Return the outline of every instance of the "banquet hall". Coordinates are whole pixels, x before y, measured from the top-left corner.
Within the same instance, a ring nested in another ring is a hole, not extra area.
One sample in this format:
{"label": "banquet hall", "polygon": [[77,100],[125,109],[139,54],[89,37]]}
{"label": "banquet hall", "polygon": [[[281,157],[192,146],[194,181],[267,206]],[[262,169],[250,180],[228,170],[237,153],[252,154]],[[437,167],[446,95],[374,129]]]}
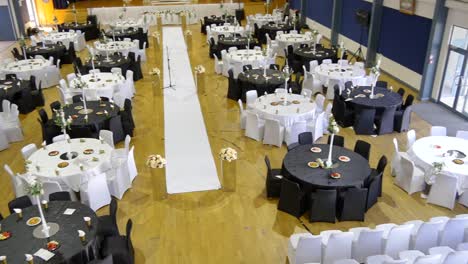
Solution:
{"label": "banquet hall", "polygon": [[78,0],[74,1],[0,0],[0,67],[0,179],[0,263],[221,263],[464,263],[468,264],[468,2],[455,0],[236,0],[153,0]]}

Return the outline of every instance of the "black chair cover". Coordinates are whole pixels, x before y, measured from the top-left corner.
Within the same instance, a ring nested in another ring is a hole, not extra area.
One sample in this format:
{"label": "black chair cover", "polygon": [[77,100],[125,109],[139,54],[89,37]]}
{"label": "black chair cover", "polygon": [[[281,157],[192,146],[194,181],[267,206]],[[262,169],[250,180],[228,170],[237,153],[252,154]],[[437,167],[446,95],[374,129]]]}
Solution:
{"label": "black chair cover", "polygon": [[113,137],[114,143],[117,143],[123,141],[125,138],[125,136],[122,123],[122,117],[119,115],[112,117],[109,122],[109,130],[113,132]]}
{"label": "black chair cover", "polygon": [[116,216],[118,208],[118,203],[116,198],[112,196],[111,202],[109,208],[109,215],[99,216],[98,221],[98,226],[97,235],[102,238],[104,238],[112,236],[118,236],[120,235],[117,223]]}
{"label": "black chair cover", "polygon": [[357,140],[355,145],[354,152],[358,153],[359,154],[363,157],[369,160],[371,145],[367,142],[361,140]]}
{"label": "black chair cover", "polygon": [[355,134],[371,135],[375,133],[374,128],[374,122],[376,110],[375,109],[361,108],[357,110],[356,111],[353,128],[354,127]]}
{"label": "black chair cover", "polygon": [[340,192],[338,199],[337,208],[337,217],[339,221],[364,221],[365,218],[367,194],[368,190],[364,188],[363,189],[359,188],[350,188],[344,192]]}
{"label": "black chair cover", "polygon": [[381,187],[382,181],[382,173],[379,173],[379,174],[373,177],[368,187],[367,201],[366,204],[366,211],[372,207],[375,203],[377,203],[379,195],[379,191]]}
{"label": "black chair cover", "polygon": [[298,135],[298,142],[300,145],[313,144],[313,136],[312,132],[303,132]]}
{"label": "black chair cover", "polygon": [[318,189],[314,192],[310,194],[310,203],[309,222],[326,222],[335,223],[336,213],[336,205],[337,193],[335,189],[329,190]]}
{"label": "black chair cover", "polygon": [[289,180],[285,178],[282,179],[280,197],[278,205],[278,210],[285,212],[299,218],[304,213],[306,208],[305,203],[305,193],[301,189],[298,183]]}
{"label": "black chair cover", "polygon": [[29,197],[25,195],[17,198],[9,202],[8,205],[10,213],[13,214],[15,208],[22,209],[32,206],[32,203]]}
{"label": "black chair cover", "polygon": [[385,109],[381,116],[376,120],[377,132],[378,135],[388,134],[393,132],[394,124],[394,115],[395,117],[396,105],[395,107],[391,107],[385,108]]}
{"label": "black chair cover", "polygon": [[281,188],[282,178],[278,177],[275,176],[280,175],[281,175],[281,169],[272,169],[271,166],[270,161],[268,156],[265,156],[265,162],[267,167],[266,184],[266,188],[267,198],[275,198],[280,196]]}
{"label": "black chair cover", "polygon": [[69,192],[65,191],[61,191],[63,192],[57,192],[49,194],[49,201],[71,201],[71,197]]}
{"label": "black chair cover", "polygon": [[241,94],[242,92],[239,86],[239,82],[238,80],[234,78],[233,71],[231,68],[228,72],[228,92],[227,96],[229,99],[236,100],[236,101],[241,98]]}
{"label": "black chair cover", "polygon": [[412,106],[408,106],[405,110],[396,111],[394,119],[394,131],[399,132],[405,132],[409,130],[410,126],[412,109]]}
{"label": "black chair cover", "polygon": [[[344,147],[344,138],[343,136],[335,135],[334,134],[334,138],[333,145],[336,146]],[[331,136],[329,136],[327,142],[327,144],[330,144],[331,138]]]}
{"label": "black chair cover", "polygon": [[376,83],[376,87],[381,87],[386,88],[388,87],[388,83],[385,81],[377,81]]}

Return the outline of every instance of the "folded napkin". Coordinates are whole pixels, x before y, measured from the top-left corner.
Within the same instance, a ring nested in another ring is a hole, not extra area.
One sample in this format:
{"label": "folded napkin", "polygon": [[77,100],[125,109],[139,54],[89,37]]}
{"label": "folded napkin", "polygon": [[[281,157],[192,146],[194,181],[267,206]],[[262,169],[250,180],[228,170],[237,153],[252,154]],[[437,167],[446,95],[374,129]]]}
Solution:
{"label": "folded napkin", "polygon": [[45,261],[47,261],[51,259],[54,255],[55,254],[47,250],[40,248],[42,249],[39,249],[35,254],[34,252],[34,256],[36,256],[44,260]]}

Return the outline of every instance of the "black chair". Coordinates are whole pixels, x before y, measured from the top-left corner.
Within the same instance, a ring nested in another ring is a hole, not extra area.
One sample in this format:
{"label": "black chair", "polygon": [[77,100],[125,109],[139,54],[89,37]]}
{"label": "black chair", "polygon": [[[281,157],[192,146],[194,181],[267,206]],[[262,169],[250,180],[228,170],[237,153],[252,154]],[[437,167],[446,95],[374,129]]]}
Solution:
{"label": "black chair", "polygon": [[243,65],[243,69],[244,73],[246,71],[252,70],[253,69],[252,65],[248,64],[249,65]]}
{"label": "black chair", "polygon": [[43,109],[42,108],[38,110],[38,113],[40,117],[40,122],[45,123],[46,123],[50,120],[49,119],[47,112]]}
{"label": "black chair", "polygon": [[69,192],[65,191],[60,191],[62,192],[56,192],[49,194],[49,201],[71,201],[71,197]]}
{"label": "black chair", "polygon": [[21,55],[16,47],[14,47],[11,52],[13,56],[15,59],[20,60],[24,59],[25,58]]}
{"label": "black chair", "polygon": [[129,219],[126,226],[126,236],[111,236],[106,238],[103,242],[101,248],[101,255],[105,257],[112,255],[115,263],[130,264],[134,264],[134,250],[133,245],[131,239],[132,223],[132,219]]}
{"label": "black chair", "polygon": [[75,127],[69,131],[69,134],[70,138],[97,138],[97,137],[96,133],[93,132],[90,127],[85,126],[83,127]]}
{"label": "black chair", "polygon": [[377,81],[376,83],[376,87],[380,87],[387,88],[388,86],[388,82],[384,81]]}
{"label": "black chair", "polygon": [[412,105],[414,101],[414,96],[410,94],[410,95],[407,96],[405,101],[403,105],[402,104],[402,108],[403,110]]}
{"label": "black chair", "polygon": [[291,89],[292,93],[297,94],[301,94],[302,90],[302,83],[301,81],[302,73],[298,72],[296,72],[295,77],[295,79],[293,80],[290,79],[289,85],[289,89]]}
{"label": "black chair", "polygon": [[17,198],[9,202],[8,205],[10,213],[13,214],[15,208],[22,209],[32,206],[32,203],[29,197],[25,195]]}
{"label": "black chair", "polygon": [[75,95],[73,96],[72,97],[72,101],[73,103],[77,103],[82,102],[82,95]]}
{"label": "black chair", "polygon": [[141,67],[141,56],[139,55],[136,60],[133,67],[130,65],[129,69],[133,71],[134,73],[134,81],[137,81],[143,78],[143,75]]}
{"label": "black chair", "polygon": [[17,79],[17,75],[15,74],[9,73],[11,74],[6,74],[5,77],[6,80],[15,80]]}
{"label": "black chair", "polygon": [[373,177],[372,178],[369,184],[368,189],[366,205],[366,211],[372,207],[375,203],[377,203],[379,195],[379,191],[381,187],[382,179],[382,173],[379,173],[379,174]]}
{"label": "black chair", "polygon": [[[42,89],[42,83],[40,80],[39,85],[36,89],[35,79],[34,81],[30,80],[31,86],[31,94],[33,103],[35,107],[43,107],[45,104],[45,100]],[[33,76],[31,76],[31,80]]]}
{"label": "black chair", "polygon": [[365,217],[367,196],[368,189],[364,188],[350,188],[345,191],[339,193],[337,205],[337,217],[339,221],[364,221]]}
{"label": "black chair", "polygon": [[19,98],[14,97],[13,100],[18,105],[18,109],[21,114],[27,114],[31,112],[35,109],[35,104],[34,106],[33,98],[31,93],[31,89],[28,87],[26,87],[22,89],[22,90]]}
{"label": "black chair", "polygon": [[302,191],[298,183],[292,181],[285,178],[282,179],[280,197],[278,205],[278,210],[285,212],[294,216],[298,218],[303,215],[306,209],[305,198],[305,192]]}
{"label": "black chair", "polygon": [[360,154],[360,155],[368,160],[370,155],[371,146],[369,143],[362,140],[357,140],[355,145],[354,152]]}
{"label": "black chair", "polygon": [[[370,186],[370,184],[373,179],[374,178],[380,174],[381,174],[383,178],[385,168],[386,168],[388,161],[385,155],[383,155],[379,160],[376,169],[372,169],[370,176],[365,179],[364,186],[366,187]],[[383,182],[381,177],[379,181],[378,179],[377,185],[379,186],[378,196],[381,197],[382,195],[382,186]]]}
{"label": "black chair", "polygon": [[346,102],[341,99],[339,95],[335,95],[333,102],[333,106],[332,111],[336,121],[339,126],[344,127],[349,127],[353,125],[354,121],[354,111],[353,111],[347,107]]}
{"label": "black chair", "polygon": [[61,106],[61,103],[59,101],[55,101],[50,104],[50,108],[52,112],[53,114],[55,109],[56,110],[58,110],[56,111],[60,110]]}
{"label": "black chair", "polygon": [[227,96],[229,99],[236,100],[236,101],[241,98],[242,91],[241,90],[239,86],[239,80],[234,78],[233,71],[234,70],[230,69],[228,71],[228,92]]}
{"label": "black chair", "polygon": [[[335,135],[334,134],[334,138],[333,145],[335,146],[344,147],[344,138],[343,136]],[[331,136],[329,136],[327,142],[327,144],[330,144],[331,138]]]}
{"label": "black chair", "polygon": [[109,208],[109,215],[99,216],[98,218],[97,235],[101,237],[102,238],[104,238],[112,236],[118,236],[120,235],[117,223],[117,216],[116,216],[118,208],[118,202],[116,198],[112,196],[111,201]]}
{"label": "black chair", "polygon": [[412,106],[408,106],[406,109],[397,111],[395,112],[394,121],[394,131],[399,132],[405,132],[409,130],[410,126],[412,109]]}
{"label": "black chair", "polygon": [[374,127],[374,122],[376,111],[375,109],[361,108],[355,111],[354,125],[353,126],[356,134],[369,135],[375,134]]}
{"label": "black chair", "polygon": [[270,64],[269,67],[269,69],[275,70],[279,70],[280,68],[281,67],[277,64]]}
{"label": "black chair", "polygon": [[403,88],[399,88],[397,91],[398,94],[402,97],[404,97],[405,91]]}
{"label": "black chair", "polygon": [[267,198],[275,198],[280,196],[282,179],[281,172],[281,169],[272,169],[271,166],[270,161],[268,156],[265,156],[265,163],[267,167],[266,184],[266,190]]}
{"label": "black chair", "polygon": [[59,127],[54,125],[49,122],[42,122],[42,120],[38,119],[37,119],[40,124],[42,132],[43,141],[46,141],[47,144],[51,144],[53,141],[53,137],[57,136],[57,135],[61,134],[60,128]]}
{"label": "black chair", "polygon": [[69,45],[68,50],[66,50],[64,54],[61,57],[61,63],[66,64],[72,64],[75,60],[77,58],[73,42],[70,42]]}
{"label": "black chair", "polygon": [[113,132],[113,137],[114,143],[117,143],[123,141],[125,138],[124,130],[123,129],[122,120],[120,115],[119,115],[112,117],[109,121],[109,130]]}
{"label": "black chair", "polygon": [[124,102],[124,112],[128,113],[130,118],[130,123],[131,121],[132,128],[135,128],[135,125],[132,113],[133,106],[132,108],[132,102],[131,100],[127,98]]}
{"label": "black chair", "polygon": [[4,219],[2,214],[0,212],[0,221]]}
{"label": "black chair", "polygon": [[210,58],[214,58],[214,54],[216,54],[220,59],[220,50],[219,52],[218,47],[215,43],[215,42],[214,38],[210,38],[209,43],[209,54]]}
{"label": "black chair", "polygon": [[333,189],[331,190],[318,189],[314,192],[310,194],[310,201],[309,222],[326,222],[335,223],[336,219],[336,207],[337,191]]}
{"label": "black chair", "polygon": [[128,135],[133,136],[134,126],[133,127],[131,119],[132,121],[131,113],[130,115],[127,111],[123,111],[119,114],[121,115],[122,123],[122,127],[125,135]]}
{"label": "black chair", "polygon": [[386,107],[384,111],[381,116],[379,116],[376,120],[377,134],[379,135],[388,134],[393,132],[394,124],[394,118],[396,110],[396,107]]}
{"label": "black chair", "polygon": [[344,88],[347,89],[351,89],[352,85],[353,85],[352,81],[346,81],[344,84]]}
{"label": "black chair", "polygon": [[300,48],[305,48],[309,47],[309,45],[305,43],[301,43],[303,44],[300,44]]}
{"label": "black chair", "polygon": [[300,145],[313,144],[313,136],[312,132],[303,132],[298,135],[298,142]]}

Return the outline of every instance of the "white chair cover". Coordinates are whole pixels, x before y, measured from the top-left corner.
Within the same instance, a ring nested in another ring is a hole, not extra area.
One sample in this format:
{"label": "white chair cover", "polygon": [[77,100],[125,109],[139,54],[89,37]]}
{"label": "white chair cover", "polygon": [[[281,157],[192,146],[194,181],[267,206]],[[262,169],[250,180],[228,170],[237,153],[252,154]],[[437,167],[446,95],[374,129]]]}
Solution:
{"label": "white chair cover", "polygon": [[91,175],[88,178],[88,182],[83,184],[80,190],[82,202],[87,205],[95,211],[102,207],[110,204],[111,199],[108,187],[107,185],[106,174],[102,173],[103,174]]}
{"label": "white chair cover", "polygon": [[[267,119],[266,121],[265,119],[265,129],[263,141],[263,144],[270,145],[274,145],[281,148],[283,140],[284,136],[284,127],[281,126],[278,120]],[[305,127],[305,123],[304,121],[304,125]]]}

